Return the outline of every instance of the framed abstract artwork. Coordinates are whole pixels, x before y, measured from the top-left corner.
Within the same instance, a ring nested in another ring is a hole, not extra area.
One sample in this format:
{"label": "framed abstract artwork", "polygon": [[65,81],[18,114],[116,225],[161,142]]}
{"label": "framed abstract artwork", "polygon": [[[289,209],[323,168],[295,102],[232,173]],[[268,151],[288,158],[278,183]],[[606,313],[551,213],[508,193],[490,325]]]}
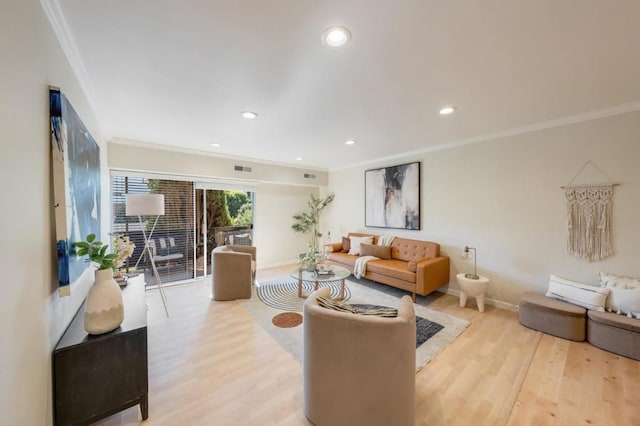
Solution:
{"label": "framed abstract artwork", "polygon": [[54,194],[54,205],[59,291],[61,296],[70,295],[70,284],[77,280],[89,266],[84,260],[76,256],[73,244],[78,241],[83,241],[90,233],[101,236],[100,221],[100,154],[99,147],[67,99],[58,88],[49,87],[52,163]]}
{"label": "framed abstract artwork", "polygon": [[420,230],[420,161],[396,166],[367,170],[365,172],[365,226],[413,230]]}

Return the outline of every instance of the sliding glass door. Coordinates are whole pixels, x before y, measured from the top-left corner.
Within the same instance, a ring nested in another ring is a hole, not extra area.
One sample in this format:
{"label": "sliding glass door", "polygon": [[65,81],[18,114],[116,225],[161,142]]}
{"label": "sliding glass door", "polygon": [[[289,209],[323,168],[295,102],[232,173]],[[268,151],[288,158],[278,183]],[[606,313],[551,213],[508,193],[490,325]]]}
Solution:
{"label": "sliding glass door", "polygon": [[[151,263],[152,255],[163,284],[189,280],[211,274],[210,254],[215,247],[223,245],[254,245],[253,225],[255,193],[251,184],[239,184],[235,182],[203,182],[176,177],[120,171],[111,171],[112,236],[125,235],[137,245],[133,253],[119,271],[130,274],[143,273],[148,286],[156,284]],[[132,217],[126,215],[126,194],[164,194],[165,215],[157,217],[157,225],[153,228],[156,216]],[[151,255],[144,251],[143,229],[148,234],[153,229],[150,239]]]}
{"label": "sliding glass door", "polygon": [[195,191],[196,207],[196,276],[202,276],[211,274],[211,251],[216,247],[223,245],[252,245],[254,240],[253,233],[253,218],[254,192],[245,190],[223,189],[205,189],[209,187],[221,186],[198,182],[195,187],[201,187]]}

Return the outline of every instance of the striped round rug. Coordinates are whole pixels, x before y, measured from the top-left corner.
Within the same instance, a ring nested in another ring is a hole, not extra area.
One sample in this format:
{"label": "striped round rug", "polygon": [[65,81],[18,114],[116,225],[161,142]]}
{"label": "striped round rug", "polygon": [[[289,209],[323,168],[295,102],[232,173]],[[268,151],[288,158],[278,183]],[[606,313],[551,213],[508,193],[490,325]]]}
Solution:
{"label": "striped round rug", "polygon": [[[257,289],[257,294],[260,300],[267,305],[273,308],[287,311],[302,312],[305,298],[298,298],[298,286],[297,282],[291,281],[282,282],[282,281],[261,283]],[[341,285],[340,281],[321,282],[318,288],[329,287],[331,292],[331,298],[339,297]],[[303,282],[303,295],[307,295],[313,292],[314,283],[310,282]],[[348,283],[345,283],[345,301],[351,297],[351,293],[348,287]]]}

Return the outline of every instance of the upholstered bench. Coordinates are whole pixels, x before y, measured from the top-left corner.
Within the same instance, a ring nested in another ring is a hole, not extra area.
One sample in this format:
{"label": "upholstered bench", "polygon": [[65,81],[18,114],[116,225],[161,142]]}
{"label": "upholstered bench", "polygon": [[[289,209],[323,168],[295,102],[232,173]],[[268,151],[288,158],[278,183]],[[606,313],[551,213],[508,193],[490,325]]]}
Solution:
{"label": "upholstered bench", "polygon": [[640,360],[640,320],[635,318],[629,318],[623,315],[618,315],[614,313],[600,312],[588,310],[587,335],[587,339],[591,344],[604,350],[637,360]]}
{"label": "upholstered bench", "polygon": [[569,340],[580,341],[584,341],[586,336],[586,315],[587,309],[536,293],[526,293],[520,298],[519,313],[519,320],[521,324],[527,327]]}

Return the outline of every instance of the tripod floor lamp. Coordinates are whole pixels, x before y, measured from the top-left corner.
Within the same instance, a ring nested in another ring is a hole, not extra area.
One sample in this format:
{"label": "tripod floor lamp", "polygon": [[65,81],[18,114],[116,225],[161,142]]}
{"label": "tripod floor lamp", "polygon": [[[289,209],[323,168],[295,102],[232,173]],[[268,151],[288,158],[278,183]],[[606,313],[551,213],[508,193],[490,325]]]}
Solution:
{"label": "tripod floor lamp", "polygon": [[[152,236],[158,221],[159,216],[165,215],[164,208],[164,195],[160,194],[126,194],[125,216],[138,216],[144,239],[144,248],[135,265],[136,269],[145,253],[148,254],[156,281],[167,317],[169,316],[167,306],[166,296],[163,289],[161,280],[156,266],[153,253],[150,246]],[[142,216],[156,216],[152,227],[147,235],[146,228],[146,224],[142,221]]]}

